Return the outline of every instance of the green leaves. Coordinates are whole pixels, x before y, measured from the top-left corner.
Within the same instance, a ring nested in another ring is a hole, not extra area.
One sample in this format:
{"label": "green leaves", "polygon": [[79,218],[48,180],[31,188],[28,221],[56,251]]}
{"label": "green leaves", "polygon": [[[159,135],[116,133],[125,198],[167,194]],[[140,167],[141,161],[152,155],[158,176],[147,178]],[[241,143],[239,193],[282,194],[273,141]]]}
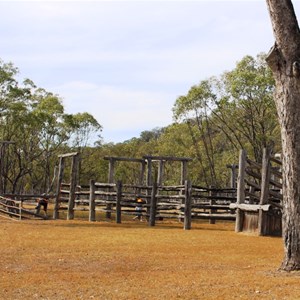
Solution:
{"label": "green leaves", "polygon": [[218,77],[213,77],[202,81],[197,85],[192,86],[186,94],[178,97],[173,107],[173,117],[175,121],[187,123],[197,159],[201,166],[204,177],[209,178],[207,183],[216,184],[221,181],[219,162],[224,161],[223,156],[230,157],[240,149],[245,148],[257,161],[261,160],[263,147],[272,147],[276,145],[280,149],[280,141],[278,124],[276,114],[275,104],[273,100],[274,82],[271,71],[267,66],[265,60],[266,54],[260,54],[255,58],[247,55],[239,62],[233,70],[224,73]]}
{"label": "green leaves", "polygon": [[30,79],[24,79],[23,84],[19,84],[15,78],[19,71],[10,63],[7,64],[0,60],[0,140],[13,141],[14,145],[9,148],[4,159],[9,160],[9,166],[2,167],[0,176],[4,177],[3,184],[0,188],[3,191],[11,191],[22,190],[26,185],[26,189],[39,189],[46,192],[49,183],[53,168],[57,161],[57,154],[65,151],[65,147],[71,147],[76,136],[76,147],[84,139],[84,145],[87,145],[93,132],[97,131],[101,132],[101,126],[94,117],[87,113],[82,113],[75,115],[65,115],[63,102],[59,96],[38,87]]}

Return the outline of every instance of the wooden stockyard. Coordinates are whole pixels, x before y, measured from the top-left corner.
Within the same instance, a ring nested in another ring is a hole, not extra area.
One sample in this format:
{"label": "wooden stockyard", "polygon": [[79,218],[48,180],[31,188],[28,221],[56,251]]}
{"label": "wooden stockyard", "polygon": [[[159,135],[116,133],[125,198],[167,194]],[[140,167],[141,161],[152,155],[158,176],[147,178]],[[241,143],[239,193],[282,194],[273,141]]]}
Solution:
{"label": "wooden stockyard", "polygon": [[[71,153],[60,156],[59,172],[58,177],[57,191],[55,199],[53,218],[55,219],[59,218],[60,211],[67,211],[67,220],[73,220],[77,211],[89,211],[89,221],[96,221],[98,212],[105,212],[106,218],[110,218],[114,213],[117,224],[122,222],[122,215],[135,215],[136,198],[142,198],[144,202],[142,214],[148,222],[150,226],[154,226],[157,220],[173,218],[177,219],[183,222],[184,229],[190,229],[192,220],[201,219],[208,219],[212,224],[217,220],[235,220],[235,211],[228,206],[236,200],[236,188],[223,189],[207,188],[192,185],[190,181],[186,179],[187,175],[187,164],[190,158],[185,158],[158,156],[146,156],[141,159],[131,158],[109,157],[104,158],[109,161],[109,166],[108,183],[101,183],[91,180],[89,185],[77,186],[77,168],[79,159],[77,153]],[[115,165],[117,161],[127,161],[141,164],[141,174],[138,185],[132,185],[124,184],[120,181],[114,182]],[[163,185],[163,179],[164,165],[169,161],[181,163],[181,173],[180,184],[173,186],[167,186]],[[71,177],[69,183],[63,183],[65,161],[69,158],[72,160],[71,167]],[[158,162],[158,175],[157,180],[153,180],[152,175],[153,162]],[[146,179],[144,184],[145,173]]]}
{"label": "wooden stockyard", "polygon": [[190,185],[190,181],[186,180],[184,185],[172,186],[160,186],[155,183],[151,186],[130,185],[124,184],[120,181],[116,183],[99,183],[91,181],[89,186],[82,186],[80,191],[77,191],[74,203],[72,206],[68,200],[70,196],[67,184],[62,185],[65,189],[61,190],[61,195],[65,195],[59,199],[58,211],[53,214],[59,217],[59,210],[67,210],[67,219],[73,219],[75,215],[76,211],[89,211],[89,221],[96,221],[98,212],[108,212],[115,215],[115,219],[117,223],[121,223],[123,214],[135,216],[136,197],[144,199],[143,210],[143,215],[148,221],[150,226],[154,226],[157,220],[175,218],[184,222],[184,229],[190,229],[192,220],[201,219],[208,219],[212,224],[217,220],[235,220],[235,214],[234,210],[230,209],[229,205],[236,201],[235,193],[235,189],[209,189]]}
{"label": "wooden stockyard", "polygon": [[[264,151],[262,165],[252,161],[247,157],[245,150],[241,150],[238,169],[238,179],[232,181],[232,187],[219,189],[212,187],[203,187],[192,184],[187,178],[187,165],[191,158],[184,158],[161,156],[145,156],[141,159],[116,157],[105,157],[109,162],[108,183],[102,183],[90,180],[89,184],[79,186],[77,182],[79,158],[79,153],[71,153],[60,155],[57,176],[56,192],[53,196],[53,219],[60,219],[60,213],[66,214],[67,220],[72,220],[81,212],[86,212],[87,219],[91,222],[113,217],[117,223],[121,223],[125,215],[135,217],[136,198],[143,199],[142,215],[150,226],[154,226],[163,219],[176,219],[182,223],[184,229],[191,229],[193,221],[202,219],[207,220],[212,224],[217,220],[236,221],[236,232],[247,231],[255,231],[262,235],[281,235],[282,190],[281,163],[279,159],[273,158],[267,150]],[[118,161],[125,161],[140,164],[140,176],[136,185],[127,184],[120,181],[115,181],[115,169]],[[172,186],[164,185],[163,177],[165,164],[170,161],[181,163],[181,175],[179,184]],[[26,218],[26,211],[21,209],[20,195],[19,194],[15,204],[0,199],[0,213],[19,219]],[[71,160],[70,182],[63,182],[65,168],[67,160]],[[40,218],[45,218],[28,209],[29,215]],[[152,179],[154,166],[158,168],[156,180]],[[232,166],[232,178],[236,179],[235,170]],[[9,206],[14,206],[13,214],[9,214],[12,208]],[[16,211],[22,211],[22,218]]]}
{"label": "wooden stockyard", "polygon": [[240,150],[238,183],[237,188],[237,201],[235,204],[231,204],[230,207],[236,209],[237,213],[235,230],[238,232],[250,232],[257,231],[259,235],[282,236],[282,181],[281,160],[271,156],[271,152],[264,148],[262,164],[252,161],[248,158],[245,150]]}
{"label": "wooden stockyard", "polygon": [[36,205],[35,199],[39,198],[39,195],[28,195],[24,196],[20,195],[9,195],[5,196],[0,196],[0,218],[7,218],[16,220],[33,219],[47,219],[47,216],[45,214],[37,213],[34,208]]}

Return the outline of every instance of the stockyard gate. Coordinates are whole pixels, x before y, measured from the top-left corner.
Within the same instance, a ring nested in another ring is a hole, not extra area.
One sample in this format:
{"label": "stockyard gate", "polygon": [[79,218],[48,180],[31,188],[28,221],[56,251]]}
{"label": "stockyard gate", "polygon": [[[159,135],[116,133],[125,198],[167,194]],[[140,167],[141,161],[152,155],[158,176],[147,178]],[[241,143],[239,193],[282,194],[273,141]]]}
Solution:
{"label": "stockyard gate", "polygon": [[[59,155],[59,165],[54,179],[56,183],[56,190],[54,194],[32,195],[17,195],[9,194],[1,195],[0,202],[0,217],[8,218],[16,220],[31,219],[47,219],[48,215],[36,210],[36,198],[49,199],[53,212],[53,219],[65,218],[69,220],[76,218],[85,218],[92,222],[103,219],[114,219],[116,223],[122,223],[122,220],[133,218],[136,214],[137,199],[142,199],[142,206],[141,215],[147,222],[149,226],[154,226],[165,220],[172,219],[177,220],[185,230],[191,229],[193,221],[206,220],[213,225],[217,221],[235,221],[235,232],[256,232],[260,235],[266,235],[277,236],[281,235],[282,203],[282,185],[281,162],[279,157],[274,158],[266,148],[263,154],[262,164],[250,160],[244,150],[240,150],[239,164],[230,166],[231,174],[231,186],[226,188],[203,187],[192,184],[187,177],[187,168],[191,158],[162,156],[145,156],[141,158],[105,157],[109,165],[108,182],[101,183],[91,179],[88,185],[78,185],[77,179],[78,175],[79,153],[71,153]],[[119,161],[122,161],[140,165],[140,176],[138,180],[138,184],[132,185],[115,180],[115,170]],[[170,162],[176,162],[181,168],[181,177],[178,185],[168,186],[164,185],[164,166]],[[65,174],[66,164],[70,170],[70,175]],[[158,175],[153,180],[153,173]],[[70,177],[67,183],[65,177]]]}

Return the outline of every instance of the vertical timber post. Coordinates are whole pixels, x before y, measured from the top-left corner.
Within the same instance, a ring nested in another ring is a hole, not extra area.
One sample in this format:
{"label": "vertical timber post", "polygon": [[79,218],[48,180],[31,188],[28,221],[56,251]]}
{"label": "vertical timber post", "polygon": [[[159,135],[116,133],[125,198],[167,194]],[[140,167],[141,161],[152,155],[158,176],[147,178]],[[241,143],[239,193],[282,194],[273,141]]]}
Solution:
{"label": "vertical timber post", "polygon": [[96,221],[95,208],[95,182],[94,180],[90,180],[90,187],[89,204],[89,221],[92,222]]}
{"label": "vertical timber post", "polygon": [[68,205],[68,210],[67,219],[70,220],[74,219],[74,207],[76,194],[77,178],[78,166],[79,158],[78,154],[76,154],[72,156],[71,175],[70,187],[70,191]]}
{"label": "vertical timber post", "polygon": [[[214,205],[216,201],[214,198],[215,195],[216,197],[216,193],[214,189],[215,188],[214,186],[210,186],[210,189],[209,194],[210,198],[209,202],[211,207],[210,210],[209,214],[212,215],[214,214],[216,210],[213,208],[212,208]],[[209,220],[209,224],[215,224],[216,222],[215,218],[210,218]]]}
{"label": "vertical timber post", "polygon": [[[181,160],[181,173],[180,184],[184,186],[184,191],[182,188],[179,193],[181,196],[184,195],[184,199],[182,199],[181,204],[182,205],[185,207],[186,195],[185,196],[186,190],[186,185],[185,187],[186,182],[187,172],[187,161],[185,160]],[[184,222],[185,218],[184,216],[180,215],[179,220],[182,222]]]}
{"label": "vertical timber post", "polygon": [[[270,152],[265,147],[263,150],[263,158],[262,163],[261,178],[262,176],[261,188],[260,205],[263,205],[268,203],[269,196],[269,192],[270,170]],[[265,212],[261,209],[259,210],[258,221],[258,234],[262,236],[266,235],[268,234],[267,229],[268,231],[268,219],[267,212]]]}
{"label": "vertical timber post", "polygon": [[[108,182],[110,183],[114,183],[114,179],[115,165],[115,161],[117,161],[113,158],[110,158],[109,163],[109,169]],[[111,217],[111,204],[107,204],[106,207],[107,211],[106,212],[106,218],[110,219]],[[111,196],[107,196],[110,201],[109,197]]]}
{"label": "vertical timber post", "polygon": [[[146,163],[144,159],[141,163],[140,171],[139,184],[141,186],[145,185],[144,184],[145,171]],[[141,194],[142,190],[141,188],[138,188],[137,191],[139,195]]]}
{"label": "vertical timber post", "polygon": [[59,208],[60,202],[61,186],[63,179],[64,174],[65,158],[61,156],[59,159],[58,180],[57,178],[57,181],[56,194],[54,206],[53,219],[58,219],[59,217]]}
{"label": "vertical timber post", "polygon": [[191,228],[191,218],[192,220],[191,213],[192,198],[191,191],[191,182],[187,180],[185,182],[185,197],[184,216],[184,230],[190,230]]}
{"label": "vertical timber post", "polygon": [[116,199],[116,223],[121,223],[121,207],[122,191],[122,183],[121,181],[117,181],[116,188],[117,192]]}
{"label": "vertical timber post", "polygon": [[[240,151],[239,162],[238,182],[237,185],[237,205],[242,204],[245,202],[245,178],[246,158],[246,153],[245,149]],[[235,231],[237,232],[241,232],[243,228],[244,212],[238,207],[237,206],[236,213],[236,218]]]}
{"label": "vertical timber post", "polygon": [[149,226],[155,226],[156,215],[157,205],[157,196],[156,198],[157,190],[157,184],[158,183],[154,182],[152,187],[151,198],[150,209]]}
{"label": "vertical timber post", "polygon": [[[146,181],[147,187],[150,187],[154,185],[152,184],[156,181],[152,179],[152,159],[150,158],[146,158],[147,162],[147,168]],[[147,188],[146,192],[147,198],[147,203],[148,205],[149,193],[149,189]],[[147,207],[147,214],[151,215],[150,214],[150,211],[148,206]]]}
{"label": "vertical timber post", "polygon": [[164,166],[164,162],[165,164],[164,160],[160,160],[159,165],[158,171],[158,175],[157,180],[158,186],[161,186],[163,182]]}
{"label": "vertical timber post", "polygon": [[145,160],[141,162],[141,168],[140,175],[139,184],[142,185],[144,184],[145,170],[146,163]]}
{"label": "vertical timber post", "polygon": [[147,158],[147,186],[152,186],[152,162],[151,158]]}

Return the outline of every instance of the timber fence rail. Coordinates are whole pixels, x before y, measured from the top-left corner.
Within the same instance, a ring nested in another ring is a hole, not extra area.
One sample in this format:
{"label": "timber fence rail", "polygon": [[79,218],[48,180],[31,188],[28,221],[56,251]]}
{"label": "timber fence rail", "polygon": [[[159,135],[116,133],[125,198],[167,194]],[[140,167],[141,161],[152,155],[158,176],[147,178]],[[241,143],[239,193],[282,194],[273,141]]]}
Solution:
{"label": "timber fence rail", "polygon": [[[36,195],[14,195],[19,199],[12,199],[13,195],[9,196],[11,197],[5,196],[0,196],[0,217],[9,219],[14,220],[33,219],[48,219],[47,215],[37,214],[35,208],[37,204],[34,200],[34,198],[38,198],[42,196]],[[24,207],[24,202],[26,203],[25,206],[27,207]]]}
{"label": "timber fence rail", "polygon": [[281,161],[271,156],[270,152],[264,148],[262,162],[258,163],[253,161],[248,158],[245,150],[240,150],[238,183],[237,190],[237,202],[230,205],[231,208],[236,209],[236,224],[235,228],[236,232],[247,231],[257,231],[261,235],[281,235],[282,194],[282,184]]}
{"label": "timber fence rail", "polygon": [[[202,219],[206,219],[213,223],[217,220],[235,220],[235,211],[230,208],[230,204],[236,202],[236,189],[219,189],[211,187],[207,188],[196,186],[192,186],[190,182],[186,180],[184,185],[168,186],[159,185],[155,183],[150,186],[140,185],[133,185],[123,184],[120,180],[116,183],[99,183],[91,180],[89,186],[76,186],[75,199],[72,206],[68,200],[70,197],[69,184],[62,183],[60,193],[61,197],[57,198],[60,203],[53,205],[60,210],[67,210],[67,219],[74,219],[74,212],[79,211],[89,211],[89,221],[96,221],[99,217],[99,212],[109,213],[109,217],[114,213],[117,224],[122,222],[122,215],[136,215],[135,207],[137,203],[136,199],[140,197],[143,201],[141,215],[148,220],[150,226],[155,226],[156,221],[167,219],[177,219],[182,221],[185,229],[190,229],[192,220]],[[58,215],[58,210],[54,215]]]}
{"label": "timber fence rail", "polygon": [[192,186],[192,219],[208,219],[212,225],[217,220],[235,220],[236,216],[234,210],[230,208],[231,204],[236,202],[236,188],[217,188],[211,187],[209,188],[197,186]]}

